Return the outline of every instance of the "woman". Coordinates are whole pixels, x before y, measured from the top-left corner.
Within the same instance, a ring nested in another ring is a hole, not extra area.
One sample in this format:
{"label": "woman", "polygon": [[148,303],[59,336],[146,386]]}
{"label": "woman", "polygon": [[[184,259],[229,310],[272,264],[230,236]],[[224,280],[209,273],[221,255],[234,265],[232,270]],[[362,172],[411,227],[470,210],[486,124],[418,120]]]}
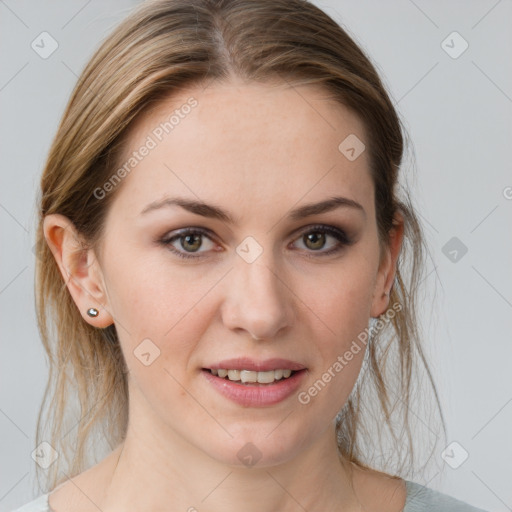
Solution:
{"label": "woman", "polygon": [[[72,511],[174,510],[360,511],[477,510],[469,505],[399,476],[399,471],[381,472],[371,465],[364,411],[373,390],[384,416],[378,436],[389,428],[398,454],[405,445],[411,461],[413,452],[408,412],[416,360],[424,361],[416,327],[414,298],[422,262],[422,233],[412,204],[398,196],[398,173],[403,151],[402,129],[396,112],[373,66],[349,36],[319,8],[301,0],[159,1],[147,3],[125,20],[101,46],[79,79],[51,149],[41,183],[37,281],[38,317],[43,342],[50,357],[51,435],[46,445],[40,417],[41,458],[47,460],[49,491],[20,510]],[[89,468],[86,463],[94,433],[104,437],[112,452]],[[71,401],[74,388],[82,409],[75,429],[63,426]],[[397,410],[408,435],[408,447],[396,433]],[[410,279],[405,278],[406,241],[410,246]],[[69,433],[76,435],[76,445],[70,446]]]}

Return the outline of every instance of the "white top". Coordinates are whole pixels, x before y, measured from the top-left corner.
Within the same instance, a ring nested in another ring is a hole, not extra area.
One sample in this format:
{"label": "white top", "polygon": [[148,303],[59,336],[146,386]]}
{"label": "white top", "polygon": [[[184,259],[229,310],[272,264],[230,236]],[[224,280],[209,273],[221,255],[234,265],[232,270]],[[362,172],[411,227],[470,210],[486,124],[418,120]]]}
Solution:
{"label": "white top", "polygon": [[[405,480],[407,493],[405,506],[402,512],[487,512],[481,509],[476,508],[466,503],[444,494],[411,481]],[[11,512],[53,512],[48,503],[49,492]]]}

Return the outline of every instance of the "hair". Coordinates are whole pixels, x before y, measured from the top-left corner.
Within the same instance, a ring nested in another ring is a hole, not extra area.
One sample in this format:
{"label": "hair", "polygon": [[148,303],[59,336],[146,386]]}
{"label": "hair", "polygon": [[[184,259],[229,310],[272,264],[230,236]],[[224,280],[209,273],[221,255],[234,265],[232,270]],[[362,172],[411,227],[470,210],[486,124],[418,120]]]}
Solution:
{"label": "hair", "polygon": [[[48,429],[48,441],[61,455],[45,475],[49,489],[87,469],[88,446],[97,432],[111,448],[123,441],[128,423],[127,370],[114,324],[101,330],[85,322],[71,296],[43,234],[44,216],[57,213],[67,216],[80,234],[84,249],[100,247],[106,215],[120,187],[98,201],[93,191],[107,182],[119,164],[119,158],[135,120],[168,96],[194,85],[227,81],[234,77],[262,84],[278,79],[292,85],[315,84],[358,115],[365,127],[380,247],[386,248],[397,212],[403,213],[404,237],[390,299],[395,311],[370,338],[358,381],[335,421],[339,456],[362,468],[377,468],[406,477],[414,468],[415,439],[411,429],[415,377],[423,370],[446,436],[446,428],[436,387],[422,348],[417,304],[425,258],[424,235],[408,193],[399,185],[398,176],[404,150],[405,130],[373,64],[347,32],[322,10],[304,0],[157,0],[144,3],[119,24],[96,51],[79,78],[52,143],[42,177],[38,200],[37,255],[35,290],[38,327],[49,362],[48,380],[37,421],[36,444],[42,442]],[[390,432],[387,449],[381,438],[385,428]],[[78,419],[72,416],[74,403],[79,405]],[[422,390],[419,403],[424,403],[427,396]],[[378,435],[379,446],[371,447]]]}

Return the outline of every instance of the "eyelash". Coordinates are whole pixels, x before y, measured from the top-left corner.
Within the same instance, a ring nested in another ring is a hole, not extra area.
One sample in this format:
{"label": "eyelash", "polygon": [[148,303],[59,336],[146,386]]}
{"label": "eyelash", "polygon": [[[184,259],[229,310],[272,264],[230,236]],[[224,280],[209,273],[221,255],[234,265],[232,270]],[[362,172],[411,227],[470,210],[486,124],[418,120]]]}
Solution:
{"label": "eyelash", "polygon": [[[309,233],[324,233],[332,236],[338,241],[338,245],[326,251],[319,251],[310,250],[306,252],[314,253],[306,257],[328,256],[340,251],[346,246],[352,245],[353,241],[348,237],[344,231],[333,226],[323,225],[313,225],[302,231],[296,239],[297,240]],[[201,228],[186,228],[170,237],[167,236],[159,240],[159,243],[163,245],[180,258],[187,259],[198,259],[204,257],[201,255],[193,255],[193,253],[182,252],[175,249],[172,245],[173,242],[188,235],[201,235],[206,237],[213,241],[210,232]]]}

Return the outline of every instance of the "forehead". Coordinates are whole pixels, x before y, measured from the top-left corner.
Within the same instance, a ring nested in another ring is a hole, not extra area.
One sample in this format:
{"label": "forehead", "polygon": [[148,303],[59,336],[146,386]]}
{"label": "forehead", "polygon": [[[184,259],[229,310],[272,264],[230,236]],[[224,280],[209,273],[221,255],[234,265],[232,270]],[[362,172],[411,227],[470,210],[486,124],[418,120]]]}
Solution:
{"label": "forehead", "polygon": [[369,172],[367,151],[362,151],[356,159],[349,159],[344,152],[347,140],[368,144],[363,124],[355,113],[333,99],[327,90],[315,85],[290,86],[286,83],[265,84],[230,82],[188,88],[161,101],[137,121],[127,138],[119,167],[132,160],[128,175],[123,181],[121,196],[142,205],[167,193],[178,194],[223,202],[243,198],[257,200],[265,207],[265,198],[274,199],[279,196],[283,205],[305,199],[312,201],[335,191],[363,203],[371,210],[373,188]]}

